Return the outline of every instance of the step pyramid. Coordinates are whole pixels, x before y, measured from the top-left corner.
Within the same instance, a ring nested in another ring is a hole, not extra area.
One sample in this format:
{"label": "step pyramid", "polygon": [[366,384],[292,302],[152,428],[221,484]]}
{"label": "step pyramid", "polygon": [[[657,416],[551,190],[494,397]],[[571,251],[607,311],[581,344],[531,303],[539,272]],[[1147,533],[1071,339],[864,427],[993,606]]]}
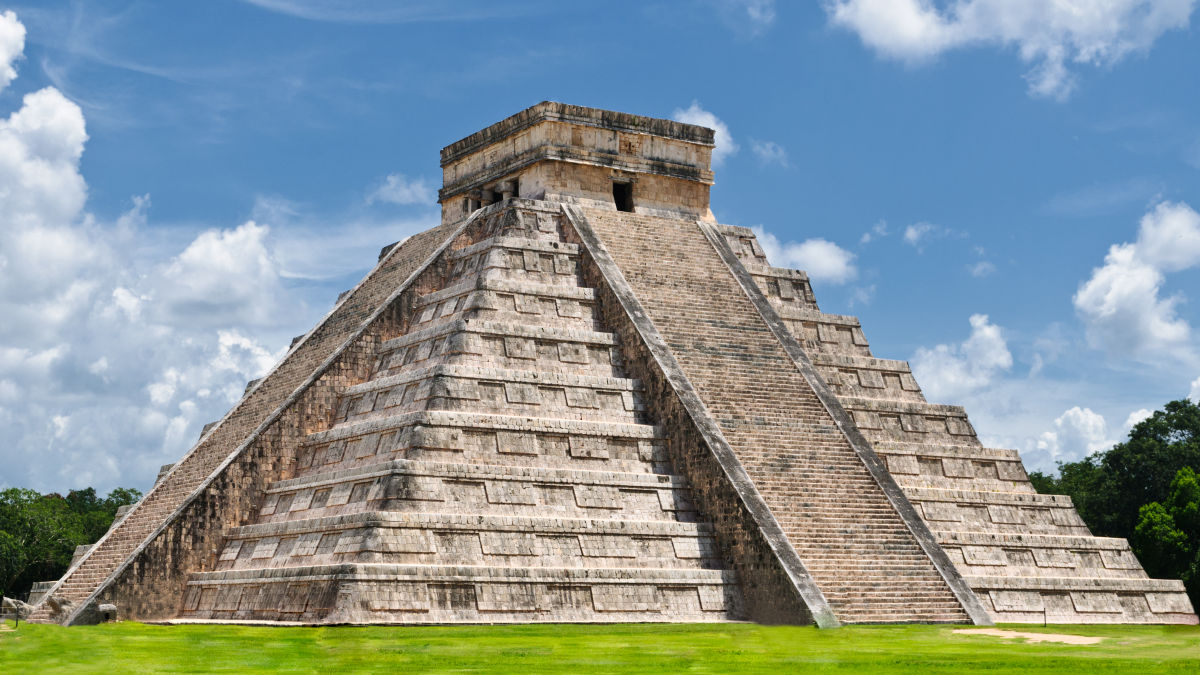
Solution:
{"label": "step pyramid", "polygon": [[33,619],[77,624],[97,620],[105,603],[127,619],[186,622],[374,623],[689,621],[746,620],[835,626],[841,623],[1038,621],[1191,622],[1196,618],[1178,581],[1148,580],[1124,541],[1091,537],[1066,498],[1035,494],[1015,452],[982,448],[961,408],[927,404],[905,363],[873,358],[856,318],[820,313],[804,272],[770,267],[751,230],[715,224],[708,209],[713,131],[692,125],[547,102],[526,110],[443,149],[442,224],[383,250],[378,265],[216,424],[92,548],[81,551],[64,577],[46,588]]}

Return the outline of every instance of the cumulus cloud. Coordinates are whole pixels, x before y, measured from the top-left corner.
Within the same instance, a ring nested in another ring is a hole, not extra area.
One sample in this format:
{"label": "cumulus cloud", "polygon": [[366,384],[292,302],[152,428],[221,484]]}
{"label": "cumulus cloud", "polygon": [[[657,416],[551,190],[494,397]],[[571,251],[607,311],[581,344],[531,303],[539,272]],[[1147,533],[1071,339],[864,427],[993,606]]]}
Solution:
{"label": "cumulus cloud", "polygon": [[1153,411],[1143,408],[1131,412],[1127,417],[1123,425],[1124,432],[1128,432],[1137,424],[1153,415]]}
{"label": "cumulus cloud", "polygon": [[1102,266],[1094,269],[1089,279],[1081,285],[1073,298],[1076,313],[1084,323],[1089,344],[1113,355],[1128,356],[1146,363],[1168,363],[1181,360],[1194,363],[1196,356],[1191,340],[1191,326],[1176,314],[1176,307],[1183,299],[1182,294],[1161,295],[1167,274],[1200,265],[1200,215],[1185,203],[1162,202],[1142,217],[1136,242],[1112,245]]}
{"label": "cumulus cloud", "polygon": [[1199,377],[1191,383],[1189,398],[1194,402],[1200,405],[1200,377]]}
{"label": "cumulus cloud", "polygon": [[751,140],[751,148],[762,164],[776,164],[782,167],[788,167],[788,156],[785,148],[774,142]]}
{"label": "cumulus cloud", "polygon": [[1054,462],[1067,462],[1076,461],[1095,452],[1110,448],[1116,442],[1109,438],[1107,423],[1102,415],[1089,409],[1076,406],[1067,410],[1055,420],[1051,429],[1042,433],[1036,442],[1036,451],[1046,454]]}
{"label": "cumulus cloud", "polygon": [[856,278],[858,273],[854,263],[855,255],[832,242],[819,238],[808,239],[802,242],[781,242],[776,236],[759,227],[753,229],[769,261],[774,265],[804,270],[813,281],[824,282],[832,284],[843,284]]}
{"label": "cumulus cloud", "polygon": [[1038,0],[954,0],[939,6],[931,0],[825,0],[825,8],[832,24],[855,32],[864,44],[885,57],[919,65],[953,49],[983,46],[1013,47],[1030,69],[1025,75],[1031,96],[1067,98],[1076,84],[1070,64],[1110,67],[1132,53],[1147,51],[1159,37],[1169,30],[1186,28],[1196,0],[1087,0],[1074,2]]}
{"label": "cumulus cloud", "polygon": [[987,386],[1001,373],[1010,369],[1014,362],[1001,328],[989,322],[988,315],[974,314],[969,319],[971,333],[967,340],[959,344],[940,344],[930,349],[920,347],[910,361],[914,373],[931,399],[938,400],[953,400],[960,396]]}
{"label": "cumulus cloud", "polygon": [[19,60],[23,55],[26,32],[24,25],[19,21],[13,12],[10,10],[0,13],[0,90],[6,88],[17,76],[15,61]]}
{"label": "cumulus cloud", "polygon": [[693,101],[688,109],[675,109],[672,116],[675,121],[707,127],[714,130],[714,147],[712,155],[712,166],[720,166],[727,157],[737,153],[740,148],[733,138],[726,124],[712,113],[702,108],[698,101]]}
{"label": "cumulus cloud", "polygon": [[[109,224],[86,213],[87,185],[79,166],[88,138],[83,111],[53,87],[23,95],[19,107],[0,122],[0,317],[0,461],[0,487],[15,485],[58,491],[91,485],[103,491],[122,484],[146,488],[160,464],[177,459],[194,441],[202,424],[220,416],[241,394],[246,380],[261,375],[281,352],[266,345],[284,346],[292,331],[287,324],[308,313],[304,301],[284,288],[268,240],[268,228],[252,222],[230,229],[216,228],[200,233],[190,244],[153,248],[144,234],[150,197],[135,196],[128,211]],[[0,15],[0,75],[17,57],[8,47],[25,31],[8,12]],[[285,307],[291,316],[282,315],[271,307]]]}
{"label": "cumulus cloud", "polygon": [[208,324],[214,318],[219,325],[234,323],[242,325],[272,323],[277,322],[282,289],[279,269],[267,247],[266,238],[270,228],[249,221],[231,230],[209,230],[202,233],[157,273],[159,282],[154,285],[156,298],[170,318],[187,322]]}
{"label": "cumulus cloud", "polygon": [[368,195],[366,200],[368,204],[380,202],[402,205],[419,204],[432,204],[436,202],[436,191],[422,178],[411,180],[400,174],[390,174]]}

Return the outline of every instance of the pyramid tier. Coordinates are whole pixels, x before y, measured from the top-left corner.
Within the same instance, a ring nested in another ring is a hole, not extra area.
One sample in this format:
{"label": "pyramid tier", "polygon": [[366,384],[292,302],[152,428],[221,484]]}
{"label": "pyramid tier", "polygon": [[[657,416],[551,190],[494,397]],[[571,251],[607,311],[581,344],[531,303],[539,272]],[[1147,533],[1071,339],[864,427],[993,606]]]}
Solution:
{"label": "pyramid tier", "polygon": [[239,527],[229,532],[215,569],[252,569],[354,562],[406,565],[462,565],[496,567],[719,569],[723,566],[711,526],[701,523],[472,514],[369,512]]}
{"label": "pyramid tier", "polygon": [[1143,579],[1147,577],[1125,539],[1103,537],[1039,534],[1001,534],[970,532],[938,531],[939,542],[964,573],[970,576],[999,576],[1022,577],[1051,576],[1057,577]]}
{"label": "pyramid tier", "polygon": [[188,583],[179,617],[183,620],[266,621],[316,623],[367,623],[558,622],[723,621],[740,612],[736,579],[722,570],[537,568],[349,563],[282,568],[219,571],[196,574]]}
{"label": "pyramid tier", "polygon": [[446,263],[451,269],[444,287],[453,287],[465,280],[507,280],[543,285],[578,286],[578,271],[579,249],[574,244],[515,236],[492,236],[447,254]]}
{"label": "pyramid tier", "polygon": [[535,418],[445,411],[418,411],[339,425],[330,431],[311,434],[298,452],[298,471],[300,475],[366,465],[392,458],[493,465],[530,466],[577,469],[607,469],[622,472],[647,473],[669,473],[670,466],[661,429],[653,425],[616,423],[580,420]]}
{"label": "pyramid tier", "polygon": [[384,343],[380,351],[381,368],[376,377],[398,374],[406,367],[426,367],[439,364],[473,365],[507,369],[527,369],[532,368],[591,376],[611,376],[620,359],[614,349],[616,343],[612,333],[521,323],[457,318],[447,323],[422,329]]}
{"label": "pyramid tier", "polygon": [[640,399],[641,385],[633,379],[463,365],[440,364],[403,370],[395,375],[387,375],[347,389],[336,419],[338,423],[354,423],[406,411],[423,410],[462,410],[485,414],[505,414],[561,419],[595,420],[636,424],[644,419],[644,406]]}
{"label": "pyramid tier", "polygon": [[966,576],[968,581],[997,621],[1033,623],[1178,623],[1195,625],[1197,621],[1181,581],[1176,580],[1146,579],[1114,579],[1040,576],[1032,577],[998,577]]}
{"label": "pyramid tier", "polygon": [[971,445],[947,445],[892,442],[875,443],[876,450],[886,461],[889,470],[902,488],[960,489],[1005,492],[1034,493],[1017,451],[1008,449],[995,449]]}
{"label": "pyramid tier", "polygon": [[276,482],[268,489],[259,515],[261,523],[376,511],[427,512],[492,515],[551,515],[568,518],[603,518],[649,520],[696,520],[687,485],[680,477],[668,475],[461,464],[403,460],[386,462]]}
{"label": "pyramid tier", "polygon": [[464,280],[454,286],[418,298],[414,304],[415,325],[423,327],[435,325],[456,314],[468,314],[472,317],[486,320],[511,319],[536,322],[551,322],[567,328],[592,329],[597,323],[594,290],[561,284],[545,284],[507,279],[479,278]]}
{"label": "pyramid tier", "polygon": [[978,444],[974,430],[967,417],[965,410],[961,406],[942,405],[912,401],[895,401],[844,396],[840,400],[866,438],[871,441],[901,441],[925,444],[935,443],[961,445]]}
{"label": "pyramid tier", "polygon": [[1026,492],[996,492],[972,490],[925,488],[907,488],[905,492],[934,531],[961,531],[998,533],[1061,534],[1089,536],[1090,532],[1076,512],[1070,498],[1062,495],[1048,495]]}
{"label": "pyramid tier", "polygon": [[920,403],[925,400],[906,362],[855,355],[817,353],[811,355],[812,361],[831,388],[840,397],[876,398],[887,400]]}

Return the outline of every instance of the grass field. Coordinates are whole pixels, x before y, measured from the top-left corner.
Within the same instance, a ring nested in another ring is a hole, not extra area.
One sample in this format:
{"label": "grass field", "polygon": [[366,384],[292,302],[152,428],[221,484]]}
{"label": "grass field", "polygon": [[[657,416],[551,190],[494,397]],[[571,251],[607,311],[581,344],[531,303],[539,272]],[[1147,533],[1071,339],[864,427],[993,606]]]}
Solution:
{"label": "grass field", "polygon": [[49,672],[231,672],[268,671],[332,673],[395,670],[407,672],[760,672],[787,673],[799,671],[961,673],[965,671],[1039,673],[1200,672],[1200,630],[1196,627],[1154,627],[1010,626],[1022,631],[1104,636],[1097,645],[1069,645],[956,634],[947,626],[858,626],[825,631],[804,627],[772,627],[743,624],[719,625],[545,625],[441,627],[320,627],[159,626],[122,623],[65,629],[57,626],[21,624],[18,630],[0,632],[0,673]]}

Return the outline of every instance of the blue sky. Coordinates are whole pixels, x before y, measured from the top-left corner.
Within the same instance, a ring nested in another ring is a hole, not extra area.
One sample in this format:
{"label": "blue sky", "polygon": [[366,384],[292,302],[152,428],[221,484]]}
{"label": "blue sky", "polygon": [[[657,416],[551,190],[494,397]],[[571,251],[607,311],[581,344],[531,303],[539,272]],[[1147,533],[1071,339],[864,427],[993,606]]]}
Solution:
{"label": "blue sky", "polygon": [[213,0],[204,3],[52,2],[8,5],[0,22],[0,359],[0,485],[62,490],[90,485],[148,487],[159,465],[174,460],[239,397],[244,383],[270,366],[293,336],[306,331],[373,264],[378,248],[435,223],[439,148],[544,99],[718,125],[720,134],[712,208],[721,222],[759,228],[776,264],[809,268],[823,310],[859,315],[876,356],[910,360],[931,401],[964,404],[987,444],[1020,449],[1033,469],[1073,460],[1123,437],[1130,422],[1172,399],[1200,395],[1200,356],[1195,299],[1200,278],[1200,44],[1192,26],[1195,0],[1121,0],[1069,3],[1034,0],[879,0],[560,3]]}

